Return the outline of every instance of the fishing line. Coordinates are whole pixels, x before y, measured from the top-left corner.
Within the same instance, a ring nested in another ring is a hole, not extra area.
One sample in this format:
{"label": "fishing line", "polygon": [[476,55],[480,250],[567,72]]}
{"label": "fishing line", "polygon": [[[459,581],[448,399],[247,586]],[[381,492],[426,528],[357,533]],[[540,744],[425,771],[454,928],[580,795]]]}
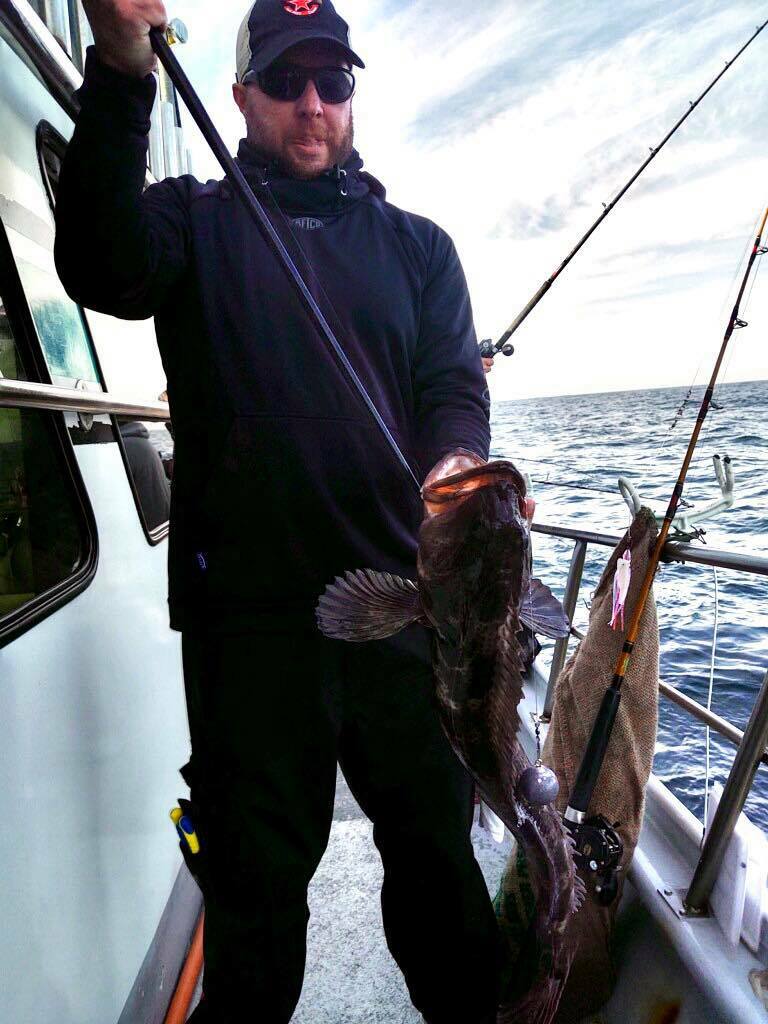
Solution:
{"label": "fishing line", "polygon": [[751,242],[751,240],[756,234],[760,219],[760,213],[759,211],[754,221],[751,234],[747,240],[738,263],[729,284],[720,308],[720,314],[724,316],[726,314],[729,304],[732,304],[736,282],[740,271],[748,258]]}
{"label": "fishing line", "polygon": [[753,34],[732,59],[725,62],[725,66],[695,101],[689,101],[689,107],[657,147],[650,147],[650,154],[613,199],[605,205],[603,211],[557,268],[532,297],[497,342],[490,342],[490,354],[510,350],[509,355],[515,350],[510,342],[512,336],[544,297],[570,263],[649,165],[708,94],[768,24],[767,20],[758,26]]}
{"label": "fishing line", "polygon": [[[672,440],[672,433],[677,425],[683,420],[688,406],[693,400],[693,395],[704,358],[702,354],[692,382],[666,433],[659,454],[664,455]],[[726,296],[721,305],[721,314],[733,301],[732,295],[735,283],[753,244],[752,240],[758,232],[762,213],[758,213],[753,225],[752,233],[748,238],[727,289]],[[710,453],[703,450],[715,424],[709,416],[704,425],[698,449],[692,460],[692,464],[699,470],[703,462],[711,457]],[[751,279],[746,299],[741,304],[745,314],[762,264],[762,255],[759,251],[755,263],[755,270]],[[718,387],[718,391],[729,382],[729,374],[735,346],[728,348]]]}
{"label": "fishing line", "polygon": [[[713,566],[714,584],[714,619],[707,704],[707,711],[711,713],[712,706],[719,617],[719,595],[717,566]],[[711,730],[708,724],[706,728],[705,750],[705,779],[704,800],[703,827],[701,844],[703,845],[706,836],[710,781],[710,764]]]}
{"label": "fishing line", "polygon": [[[533,684],[534,696],[534,725],[536,749],[535,766],[537,767],[542,764],[541,755],[541,718],[539,712],[538,685],[534,676]],[[532,536],[529,525],[529,542],[530,560],[528,578],[528,595],[529,609],[533,609],[532,596],[533,554],[532,545]]]}
{"label": "fishing line", "polygon": [[[703,425],[697,446],[691,461],[691,468],[700,471],[704,462],[708,463],[712,457],[711,451],[704,450],[717,423],[712,415],[708,415]],[[750,298],[754,289],[756,279],[762,265],[762,256],[759,250],[754,262],[748,290],[740,305],[740,313],[737,325],[742,324],[747,313]],[[732,361],[736,351],[736,344],[729,346],[725,355],[721,372],[715,390],[718,395],[730,381],[730,370]],[[753,243],[751,239],[748,241],[733,278],[729,285],[728,295],[721,307],[726,308],[733,303],[732,291],[734,282],[744,263],[744,256],[748,253]],[[703,356],[697,369],[696,375],[686,397],[692,401],[691,393],[694,389],[703,361]],[[758,232],[761,218],[759,213],[752,228],[752,238]],[[661,449],[662,454],[671,440],[671,428]],[[702,532],[698,539],[706,543]],[[679,418],[685,418],[685,410]],[[690,403],[686,400],[685,405]]]}
{"label": "fishing line", "polygon": [[[747,318],[749,314],[750,303],[756,282],[763,265],[763,251],[758,249],[748,290],[741,304],[739,323],[748,326]],[[730,373],[732,361],[736,353],[736,345],[729,347],[725,357],[720,379],[717,386],[718,395],[724,386],[730,383]],[[710,457],[707,453],[701,450],[703,443],[709,440],[712,429],[717,425],[712,417],[708,417],[704,425],[702,433],[702,443],[699,447],[699,452],[694,458],[693,464],[700,468],[702,461]],[[753,234],[757,232],[760,220],[759,214],[753,227]]]}
{"label": "fishing line", "polygon": [[762,256],[758,256],[757,264],[744,305],[744,313],[746,317],[749,314],[750,304],[757,279],[762,268],[762,262],[763,264]]}
{"label": "fishing line", "polygon": [[[582,467],[577,467],[571,466],[567,467],[562,464],[549,459],[539,459],[532,457],[526,456],[524,461],[527,463],[533,463],[540,465],[550,466],[561,471],[581,473],[586,474],[594,471],[594,468],[590,469],[586,469]],[[603,472],[616,472],[616,470],[603,470]]]}
{"label": "fishing line", "polygon": [[[720,315],[725,316],[726,311],[733,303],[732,297],[735,284],[745,262],[748,258],[751,245],[759,226],[761,213],[758,213],[741,255],[736,265],[720,308]],[[661,455],[665,452],[671,440],[671,433],[684,418],[687,408],[693,400],[692,395],[697,384],[704,358],[702,353],[693,378],[688,388],[686,395],[670,423],[661,447]],[[750,294],[754,284],[754,278],[751,283]],[[730,351],[728,358],[730,362]]]}
{"label": "fishing line", "polygon": [[[531,477],[531,482],[546,486],[569,488],[616,496],[618,492],[615,488],[611,489],[594,485],[573,483],[567,480],[555,481],[548,479],[544,480]],[[572,466],[567,467],[549,460],[530,458],[526,457],[523,462],[549,466],[562,472],[586,476],[595,470]],[[620,470],[602,470],[603,473],[620,473]]]}
{"label": "fishing line", "polygon": [[673,492],[642,582],[641,589],[626,632],[623,647],[617,659],[612,682],[605,692],[588,741],[564,817],[576,835],[582,835],[581,830],[587,827],[586,818],[613,731],[622,695],[623,685],[637,644],[643,617],[657,572],[684,489],[690,466],[712,399],[730,341],[739,323],[740,304],[746,291],[750,275],[758,256],[765,251],[762,242],[768,219],[768,208],[766,208],[738,294],[710,378]]}
{"label": "fishing line", "polygon": [[579,484],[566,481],[542,480],[531,477],[531,482],[541,486],[552,487],[567,490],[577,490],[609,495],[613,497],[619,497],[619,492],[615,489],[601,488],[589,485]]}

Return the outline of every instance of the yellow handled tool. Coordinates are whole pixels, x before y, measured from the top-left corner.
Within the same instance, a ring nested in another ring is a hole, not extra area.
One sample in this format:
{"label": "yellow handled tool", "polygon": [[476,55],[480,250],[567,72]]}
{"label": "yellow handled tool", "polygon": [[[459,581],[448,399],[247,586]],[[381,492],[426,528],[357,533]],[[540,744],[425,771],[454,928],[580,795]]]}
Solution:
{"label": "yellow handled tool", "polygon": [[181,808],[177,806],[171,810],[170,817],[175,826],[180,839],[186,843],[192,855],[197,855],[200,851],[200,844],[192,822],[189,817],[185,816]]}

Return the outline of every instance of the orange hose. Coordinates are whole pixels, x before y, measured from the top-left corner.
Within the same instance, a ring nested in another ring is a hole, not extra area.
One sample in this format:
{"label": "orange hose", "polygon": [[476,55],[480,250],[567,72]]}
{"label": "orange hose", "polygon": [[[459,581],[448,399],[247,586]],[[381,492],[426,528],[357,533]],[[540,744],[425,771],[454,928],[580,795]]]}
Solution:
{"label": "orange hose", "polygon": [[204,914],[201,914],[188,955],[181,972],[177,986],[166,1017],[165,1024],[184,1024],[189,1013],[191,1002],[194,996],[203,966],[203,946]]}

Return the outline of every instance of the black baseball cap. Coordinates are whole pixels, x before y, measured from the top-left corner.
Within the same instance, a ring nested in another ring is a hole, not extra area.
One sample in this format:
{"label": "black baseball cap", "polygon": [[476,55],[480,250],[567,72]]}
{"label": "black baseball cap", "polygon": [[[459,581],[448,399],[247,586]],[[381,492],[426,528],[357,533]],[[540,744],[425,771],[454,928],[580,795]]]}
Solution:
{"label": "black baseball cap", "polygon": [[248,73],[263,71],[293,45],[310,40],[324,40],[336,43],[350,63],[364,69],[364,63],[351,48],[348,25],[337,13],[331,0],[256,0],[247,13],[238,33],[237,44],[237,79],[241,84]]}

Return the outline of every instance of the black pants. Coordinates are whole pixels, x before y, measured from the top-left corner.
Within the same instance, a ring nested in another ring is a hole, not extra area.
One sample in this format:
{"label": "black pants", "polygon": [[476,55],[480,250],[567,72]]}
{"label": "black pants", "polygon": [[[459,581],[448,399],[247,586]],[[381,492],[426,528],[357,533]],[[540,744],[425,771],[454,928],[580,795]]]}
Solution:
{"label": "black pants", "polygon": [[196,1024],[287,1024],[299,999],[305,965],[308,885],[326,848],[333,814],[337,759],[361,808],[374,823],[374,838],[383,862],[382,912],[388,947],[404,974],[413,1002],[430,1024],[492,1024],[495,1018],[498,953],[497,929],[490,899],[469,840],[471,782],[444,737],[434,707],[427,635],[416,627],[389,641],[357,645],[324,640],[315,628],[285,621],[226,636],[190,631],[183,638],[185,676],[192,743],[192,797],[205,850],[203,886],[206,906],[204,1000],[192,1018]]}

